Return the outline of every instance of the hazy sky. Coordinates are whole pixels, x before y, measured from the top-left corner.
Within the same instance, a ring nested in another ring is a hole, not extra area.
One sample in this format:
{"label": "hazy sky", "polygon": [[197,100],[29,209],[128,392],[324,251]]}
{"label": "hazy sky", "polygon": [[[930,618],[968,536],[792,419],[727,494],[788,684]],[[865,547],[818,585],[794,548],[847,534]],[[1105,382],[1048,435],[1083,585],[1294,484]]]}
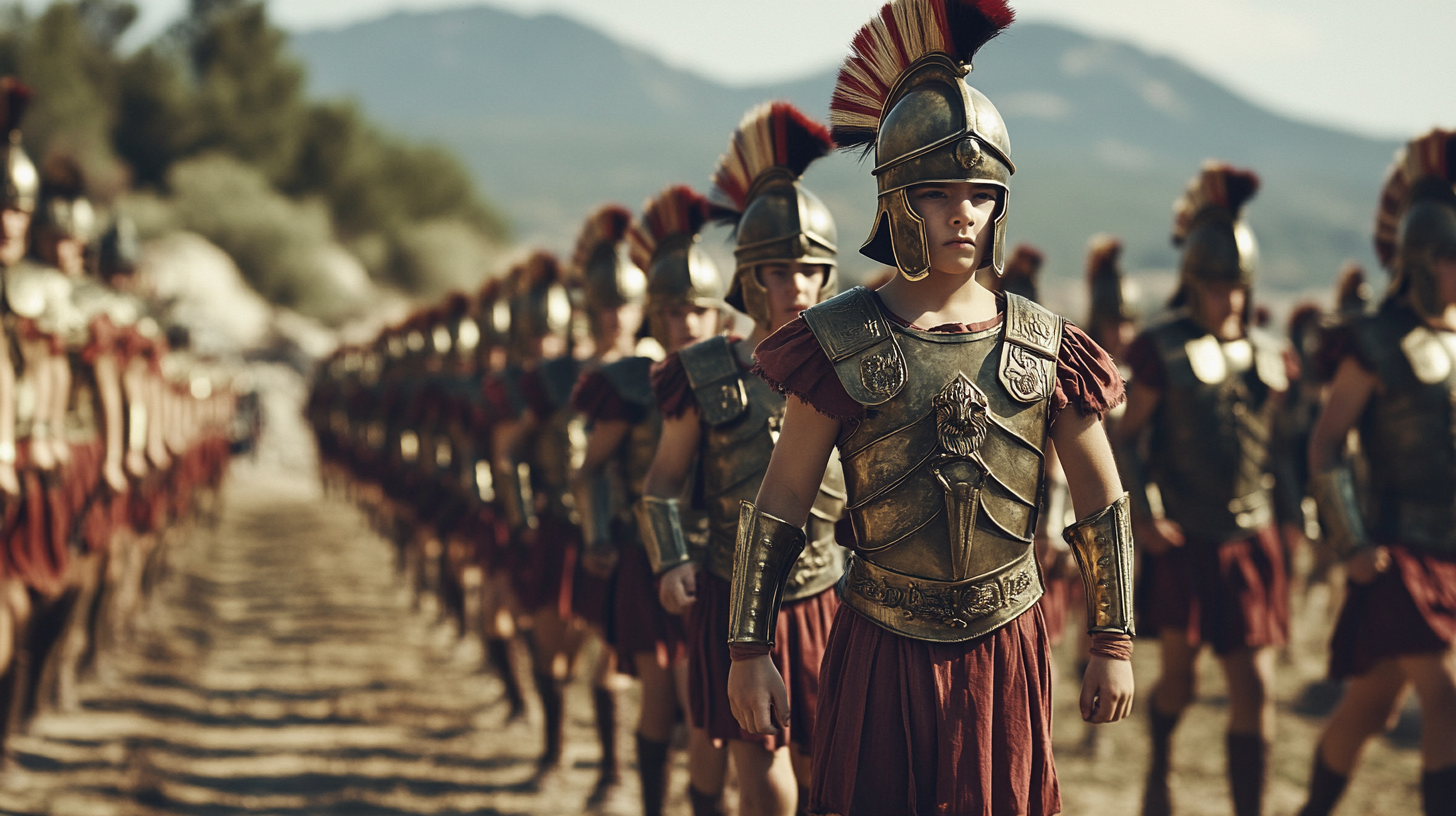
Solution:
{"label": "hazy sky", "polygon": [[[1280,112],[1376,135],[1404,138],[1437,124],[1456,127],[1456,0],[1124,0],[1012,0],[1021,19],[1055,21],[1081,30],[1130,41],[1151,51],[1176,57],[1250,98]],[[878,8],[882,0],[493,0],[488,4],[523,12],[555,11],[580,19],[676,64],[727,82],[744,83],[803,75],[838,62],[852,33]],[[270,5],[275,19],[292,30],[338,26],[401,9],[433,9],[472,4],[467,0],[274,0]],[[143,29],[154,32],[185,8],[187,0],[134,0],[144,9]],[[28,6],[44,6],[44,0],[25,0]]]}

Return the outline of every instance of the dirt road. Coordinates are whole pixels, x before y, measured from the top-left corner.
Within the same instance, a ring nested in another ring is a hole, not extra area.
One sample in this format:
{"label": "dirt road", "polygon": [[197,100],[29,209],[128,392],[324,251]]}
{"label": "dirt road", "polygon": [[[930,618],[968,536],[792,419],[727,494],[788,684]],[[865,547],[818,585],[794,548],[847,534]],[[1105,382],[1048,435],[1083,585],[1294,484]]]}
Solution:
{"label": "dirt road", "polygon": [[[571,690],[567,770],[560,785],[538,796],[522,788],[538,748],[537,730],[528,722],[505,727],[499,682],[478,672],[479,646],[455,639],[429,609],[415,609],[394,570],[392,549],[370,533],[353,507],[321,497],[312,481],[244,465],[234,468],[218,528],[197,530],[171,547],[171,573],[156,594],[128,652],[111,655],[99,677],[84,684],[79,711],[43,715],[29,735],[13,740],[11,763],[0,777],[0,812],[76,816],[175,814],[554,814],[579,812],[594,778],[595,752],[589,705],[580,681]],[[1135,814],[1146,757],[1144,717],[1106,730],[1096,757],[1077,752],[1082,726],[1075,716],[1075,685],[1064,678],[1057,684],[1059,760],[1067,814]],[[1223,775],[1222,682],[1207,659],[1200,701],[1178,735],[1176,788],[1181,814],[1229,814]],[[1312,630],[1292,652],[1280,683],[1281,720],[1271,777],[1270,814],[1291,814],[1299,804],[1319,720],[1292,713],[1300,690],[1321,671],[1320,632]],[[1416,813],[1418,760],[1407,739],[1372,743],[1343,814]],[[1150,690],[1158,650],[1151,644],[1139,647],[1137,666],[1142,692]],[[683,777],[680,769],[673,785],[680,808]],[[630,758],[630,731],[623,734],[622,755]],[[1058,665],[1072,664],[1064,649]]]}

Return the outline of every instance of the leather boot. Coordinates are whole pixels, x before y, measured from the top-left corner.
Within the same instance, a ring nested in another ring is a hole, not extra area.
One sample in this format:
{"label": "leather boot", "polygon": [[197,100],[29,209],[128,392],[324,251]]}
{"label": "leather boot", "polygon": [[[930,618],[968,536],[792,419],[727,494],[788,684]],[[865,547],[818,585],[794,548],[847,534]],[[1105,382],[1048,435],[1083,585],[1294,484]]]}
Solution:
{"label": "leather boot", "polygon": [[515,721],[524,716],[526,709],[524,696],[514,666],[512,658],[510,641],[503,639],[487,639],[486,644],[486,663],[496,674],[504,685],[505,696],[509,706],[507,722]]}
{"label": "leather boot", "polygon": [[549,674],[537,672],[534,677],[541,702],[543,714],[543,747],[534,781],[538,788],[544,787],[546,781],[560,769],[562,759],[563,739],[563,699],[564,683]]}
{"label": "leather boot", "polygon": [[1433,771],[1423,771],[1421,781],[1422,803],[1424,816],[1456,816],[1456,766]]}
{"label": "leather boot", "polygon": [[636,737],[638,772],[641,784],[643,816],[662,816],[665,801],[669,754],[669,742],[651,740],[638,733]]}
{"label": "leather boot", "polygon": [[1179,720],[1179,715],[1162,714],[1153,703],[1150,707],[1151,756],[1146,785],[1142,812],[1143,816],[1171,816],[1172,811],[1171,798],[1168,782],[1171,764],[1171,738]]}
{"label": "leather boot", "polygon": [[1265,787],[1267,747],[1262,735],[1228,733],[1226,739],[1227,771],[1235,816],[1262,816],[1262,801]]}
{"label": "leather boot", "polygon": [[1313,770],[1311,776],[1307,803],[1297,816],[1329,816],[1340,800],[1348,783],[1349,777],[1338,773],[1327,765],[1322,756],[1322,748],[1317,746]]}
{"label": "leather boot", "polygon": [[596,687],[593,691],[593,701],[601,755],[598,780],[587,800],[587,807],[599,807],[621,784],[616,744],[616,695],[611,689]]}
{"label": "leather boot", "polygon": [[707,794],[700,792],[690,784],[688,790],[692,816],[722,816],[721,805],[721,793],[715,794]]}

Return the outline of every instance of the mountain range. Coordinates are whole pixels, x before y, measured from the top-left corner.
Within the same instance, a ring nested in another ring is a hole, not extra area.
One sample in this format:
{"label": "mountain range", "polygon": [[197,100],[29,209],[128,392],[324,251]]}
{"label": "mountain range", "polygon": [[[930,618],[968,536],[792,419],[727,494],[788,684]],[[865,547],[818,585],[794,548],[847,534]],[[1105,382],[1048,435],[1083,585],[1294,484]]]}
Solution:
{"label": "mountain range", "polygon": [[[1007,121],[1018,171],[1013,180],[1009,229],[1011,241],[1035,243],[1048,257],[1042,285],[1052,305],[1072,306],[1088,237],[1104,231],[1124,238],[1126,268],[1166,280],[1178,259],[1169,241],[1172,202],[1203,161],[1212,157],[1256,170],[1264,184],[1246,214],[1261,244],[1261,287],[1269,297],[1331,287],[1338,266],[1349,257],[1373,267],[1370,234],[1380,181],[1398,145],[1295,121],[1252,104],[1173,59],[1045,23],[1018,23],[980,52],[970,81],[993,100]],[[606,199],[636,207],[650,194],[675,181],[702,188],[742,113],[765,99],[789,99],[814,116],[825,117],[837,66],[794,81],[747,87],[732,87],[677,68],[572,19],[552,14],[528,16],[480,6],[426,13],[399,13],[337,29],[295,35],[291,47],[307,68],[313,96],[354,98],[371,117],[402,133],[447,145],[461,156],[492,201],[508,214],[521,241],[567,250],[586,211]],[[853,280],[876,267],[857,253],[873,215],[874,180],[856,155],[837,154],[813,165],[804,180],[835,212],[845,276]]]}

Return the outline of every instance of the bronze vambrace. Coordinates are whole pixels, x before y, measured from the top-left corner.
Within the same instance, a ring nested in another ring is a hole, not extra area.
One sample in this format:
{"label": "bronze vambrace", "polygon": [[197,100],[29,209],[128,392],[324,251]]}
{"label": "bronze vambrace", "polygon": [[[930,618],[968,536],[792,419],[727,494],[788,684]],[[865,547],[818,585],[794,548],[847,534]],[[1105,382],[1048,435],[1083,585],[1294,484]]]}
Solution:
{"label": "bronze vambrace", "polygon": [[539,522],[535,515],[534,498],[530,484],[530,467],[524,463],[518,463],[513,468],[505,467],[495,480],[500,489],[498,494],[508,526],[514,534],[524,530],[537,528]]}
{"label": "bronze vambrace", "polygon": [[654,574],[658,575],[692,560],[683,531],[680,508],[681,500],[675,497],[669,498],[645,495],[636,506],[640,534]]}
{"label": "bronze vambrace", "polygon": [[1359,550],[1370,546],[1354,484],[1353,473],[1347,464],[1337,466],[1311,474],[1308,488],[1317,505],[1324,540],[1341,559],[1346,559]]}
{"label": "bronze vambrace", "polygon": [[1130,519],[1130,501],[1127,493],[1102,510],[1066,528],[1063,535],[1072,549],[1083,576],[1087,606],[1088,633],[1109,633],[1134,634],[1133,605],[1133,543]]}
{"label": "bronze vambrace", "polygon": [[612,489],[610,480],[605,473],[597,473],[584,480],[573,490],[575,508],[586,549],[591,550],[612,548]]}
{"label": "bronze vambrace", "polygon": [[732,644],[746,644],[773,645],[777,619],[783,595],[783,587],[796,561],[807,544],[804,530],[759,510],[752,502],[743,501],[740,506],[740,517],[734,554],[733,579],[731,588],[728,642]]}

